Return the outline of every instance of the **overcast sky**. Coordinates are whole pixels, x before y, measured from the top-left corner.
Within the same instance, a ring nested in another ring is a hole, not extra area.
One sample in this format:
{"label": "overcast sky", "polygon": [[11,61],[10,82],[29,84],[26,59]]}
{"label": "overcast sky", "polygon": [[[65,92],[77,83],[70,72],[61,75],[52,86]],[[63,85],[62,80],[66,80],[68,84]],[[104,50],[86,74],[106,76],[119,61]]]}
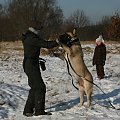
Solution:
{"label": "overcast sky", "polygon": [[[93,21],[99,21],[102,16],[111,15],[112,15],[116,12],[119,12],[120,14],[120,0],[57,0],[58,2],[58,4],[63,10],[65,17],[67,17],[76,10],[78,9],[83,10],[88,17]],[[0,4],[1,3],[6,0],[0,0]]]}
{"label": "overcast sky", "polygon": [[64,15],[67,17],[68,16],[76,10],[79,9],[84,11],[86,15],[90,17],[90,19],[94,21],[98,20],[99,22],[99,19],[103,16],[108,15],[112,15],[116,12],[120,12],[120,0],[56,0],[58,1],[58,5],[60,5],[60,6],[63,10],[64,11]]}

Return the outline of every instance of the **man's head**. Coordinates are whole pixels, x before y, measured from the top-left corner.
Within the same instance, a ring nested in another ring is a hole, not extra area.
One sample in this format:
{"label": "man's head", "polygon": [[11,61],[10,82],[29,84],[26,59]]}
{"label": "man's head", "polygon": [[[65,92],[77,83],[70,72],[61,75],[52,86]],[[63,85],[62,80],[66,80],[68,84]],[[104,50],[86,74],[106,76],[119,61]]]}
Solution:
{"label": "man's head", "polygon": [[30,27],[31,27],[37,30],[41,30],[43,27],[42,22],[36,20],[32,20],[31,22],[30,20]]}

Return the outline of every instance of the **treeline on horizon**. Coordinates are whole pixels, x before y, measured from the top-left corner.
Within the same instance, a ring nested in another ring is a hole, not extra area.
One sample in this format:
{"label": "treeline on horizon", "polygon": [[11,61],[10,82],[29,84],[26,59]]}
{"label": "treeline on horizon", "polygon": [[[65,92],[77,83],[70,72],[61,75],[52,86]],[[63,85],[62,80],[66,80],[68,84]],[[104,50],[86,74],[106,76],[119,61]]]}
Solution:
{"label": "treeline on horizon", "polygon": [[12,41],[21,40],[21,36],[30,26],[30,21],[32,20],[36,20],[42,22],[44,29],[43,27],[43,32],[46,39],[53,38],[57,35],[67,32],[69,32],[76,28],[77,37],[78,37],[82,40],[95,40],[99,35],[103,35],[104,39],[109,40],[120,41],[120,14],[116,12],[113,16],[103,16],[99,22],[95,23],[91,23],[91,22],[88,16],[86,16],[85,12],[82,10],[78,9],[75,11],[67,18],[64,17],[62,9],[58,6],[56,0],[6,0],[4,5],[0,3],[0,41]]}

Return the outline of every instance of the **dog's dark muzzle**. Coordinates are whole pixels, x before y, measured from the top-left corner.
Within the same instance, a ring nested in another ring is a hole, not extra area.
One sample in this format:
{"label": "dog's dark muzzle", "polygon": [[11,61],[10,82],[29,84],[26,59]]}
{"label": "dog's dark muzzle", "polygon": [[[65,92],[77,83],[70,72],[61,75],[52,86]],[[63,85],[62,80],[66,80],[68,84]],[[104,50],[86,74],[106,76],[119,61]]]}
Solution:
{"label": "dog's dark muzzle", "polygon": [[71,40],[71,36],[69,36],[69,35],[65,33],[65,34],[59,36],[59,39],[58,39],[61,44],[67,45]]}
{"label": "dog's dark muzzle", "polygon": [[74,44],[79,42],[79,39],[77,38],[73,40],[71,40],[71,36],[65,33],[66,34],[60,35],[58,40],[61,45],[65,45],[69,47],[70,47]]}

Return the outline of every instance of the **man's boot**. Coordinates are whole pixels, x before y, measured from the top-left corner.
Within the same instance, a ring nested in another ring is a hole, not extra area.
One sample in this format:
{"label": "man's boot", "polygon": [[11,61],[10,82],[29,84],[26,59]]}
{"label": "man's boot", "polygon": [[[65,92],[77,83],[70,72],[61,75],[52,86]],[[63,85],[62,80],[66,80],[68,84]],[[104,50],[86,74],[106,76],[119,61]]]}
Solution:
{"label": "man's boot", "polygon": [[30,89],[29,92],[28,98],[25,105],[24,109],[23,114],[24,115],[28,117],[32,116],[34,112],[34,106],[35,108],[34,99],[34,93],[33,89]]}
{"label": "man's boot", "polygon": [[[42,115],[53,115],[49,112],[45,112],[45,93],[42,93],[36,98],[35,103],[35,116]],[[38,98],[39,96],[40,98],[41,99]]]}
{"label": "man's boot", "polygon": [[34,110],[34,105],[30,103],[29,104],[27,100],[23,113],[23,115],[24,115],[28,117],[29,117],[33,116]]}

